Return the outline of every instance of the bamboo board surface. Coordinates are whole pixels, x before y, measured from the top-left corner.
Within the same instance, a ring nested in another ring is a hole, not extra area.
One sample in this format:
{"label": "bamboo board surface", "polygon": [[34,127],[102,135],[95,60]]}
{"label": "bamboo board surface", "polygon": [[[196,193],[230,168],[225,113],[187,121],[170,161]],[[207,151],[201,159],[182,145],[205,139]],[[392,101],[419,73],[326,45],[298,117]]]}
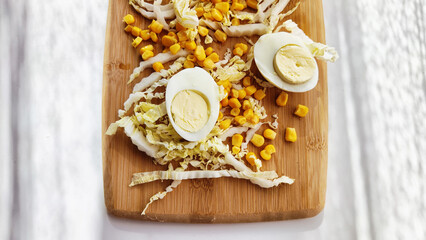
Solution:
{"label": "bamboo board surface", "polygon": [[[133,84],[127,85],[126,83],[134,67],[139,64],[140,58],[138,52],[131,45],[132,37],[123,31],[122,17],[129,12],[136,17],[135,25],[145,29],[150,22],[134,11],[127,1],[118,0],[109,2],[105,49],[103,78],[102,143],[104,186],[105,202],[108,212],[118,216],[157,221],[203,223],[268,221],[310,217],[315,216],[323,209],[325,201],[327,165],[328,101],[326,66],[324,62],[318,61],[319,73],[319,84],[312,90],[306,93],[289,93],[289,101],[285,107],[275,106],[275,100],[281,90],[270,88],[266,91],[267,97],[262,101],[269,116],[275,113],[279,116],[279,126],[277,138],[273,141],[266,141],[275,145],[277,152],[270,161],[263,161],[263,170],[276,170],[279,176],[286,175],[296,180],[293,185],[281,185],[274,188],[264,189],[252,184],[248,181],[228,178],[188,180],[184,181],[163,199],[152,204],[144,216],[139,215],[151,196],[167,187],[172,181],[159,181],[128,188],[133,173],[157,170],[166,170],[166,166],[155,165],[152,160],[134,146],[126,135],[120,129],[115,136],[108,136],[104,134],[110,123],[117,120],[117,111],[122,108],[124,102],[132,91],[133,85],[151,72],[145,71]],[[315,41],[325,43],[322,0],[302,1],[299,7],[289,18],[296,22],[305,33]],[[285,127],[295,127],[299,138],[295,143],[284,142]],[[231,47],[243,39],[229,38],[225,44],[212,46],[222,57],[226,47]],[[309,107],[309,114],[304,118],[296,118],[293,113],[298,103]],[[284,11],[292,9],[296,2],[292,0]],[[257,150],[251,148],[259,155]]]}

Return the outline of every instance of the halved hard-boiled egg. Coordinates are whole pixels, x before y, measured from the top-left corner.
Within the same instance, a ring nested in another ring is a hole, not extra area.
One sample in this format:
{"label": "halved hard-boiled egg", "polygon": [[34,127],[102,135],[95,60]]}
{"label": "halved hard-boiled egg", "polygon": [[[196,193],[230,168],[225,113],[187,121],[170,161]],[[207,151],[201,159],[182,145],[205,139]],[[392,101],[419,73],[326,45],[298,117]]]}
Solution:
{"label": "halved hard-boiled egg", "polygon": [[271,83],[278,88],[291,92],[304,92],[313,89],[316,85],[318,81],[318,67],[316,62],[311,53],[301,39],[289,33],[283,32],[262,35],[254,46],[254,58],[257,66],[261,74]]}
{"label": "halved hard-boiled egg", "polygon": [[182,70],[170,78],[166,90],[166,108],[169,119],[176,132],[183,138],[188,141],[198,141],[204,139],[210,132],[213,128],[218,118],[219,112],[219,89],[217,84],[208,72],[201,68],[197,67]]}

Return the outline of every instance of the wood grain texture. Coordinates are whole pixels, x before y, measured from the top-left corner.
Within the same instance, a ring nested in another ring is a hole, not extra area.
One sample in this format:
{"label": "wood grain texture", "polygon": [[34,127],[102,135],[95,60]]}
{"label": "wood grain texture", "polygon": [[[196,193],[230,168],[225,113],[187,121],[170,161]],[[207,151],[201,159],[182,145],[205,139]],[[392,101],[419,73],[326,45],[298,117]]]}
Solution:
{"label": "wood grain texture", "polygon": [[[117,120],[117,113],[132,90],[134,84],[126,85],[127,80],[133,69],[139,64],[140,56],[131,46],[131,36],[124,33],[121,18],[129,12],[136,16],[136,24],[144,28],[149,24],[128,5],[127,1],[110,1],[109,5],[105,49],[104,66],[102,126],[103,164],[105,204],[109,212],[118,216],[148,220],[159,221],[202,223],[271,221],[276,220],[310,217],[316,215],[323,209],[325,201],[327,158],[328,102],[327,95],[326,64],[318,61],[319,71],[319,82],[316,88],[306,93],[290,93],[287,106],[279,109],[274,102],[280,91],[274,88],[268,89],[263,103],[269,115],[278,113],[279,119],[278,137],[272,142],[278,151],[271,161],[264,162],[263,170],[276,170],[279,175],[285,175],[297,179],[293,185],[283,185],[269,189],[263,189],[245,180],[227,179],[207,179],[183,181],[181,185],[162,200],[151,205],[144,217],[139,214],[152,195],[164,189],[171,181],[147,183],[133,188],[128,187],[133,173],[156,170],[165,170],[165,166],[154,165],[151,159],[137,149],[122,131],[111,137],[104,134],[109,124]],[[303,1],[294,14],[290,16],[314,41],[324,42],[323,10],[321,0]],[[299,140],[295,143],[284,142],[284,131],[287,126],[296,128]],[[311,110],[306,118],[299,119],[292,114],[297,104],[305,104]],[[243,40],[234,38],[228,40],[224,45],[228,47]],[[222,46],[214,45],[214,49],[223,55],[225,48]],[[296,1],[291,1],[285,11],[294,7]],[[143,76],[149,75],[150,71],[145,71]]]}

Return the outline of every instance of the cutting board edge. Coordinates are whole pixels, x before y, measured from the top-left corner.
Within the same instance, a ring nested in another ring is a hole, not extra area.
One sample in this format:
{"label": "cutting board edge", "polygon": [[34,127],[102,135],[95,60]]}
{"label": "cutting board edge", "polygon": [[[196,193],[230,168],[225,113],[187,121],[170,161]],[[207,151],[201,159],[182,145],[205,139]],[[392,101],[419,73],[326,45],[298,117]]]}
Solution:
{"label": "cutting board edge", "polygon": [[325,202],[323,200],[316,208],[282,212],[281,212],[250,214],[233,214],[231,218],[227,215],[210,215],[188,214],[182,214],[178,215],[170,214],[149,214],[143,215],[139,212],[131,212],[110,208],[106,204],[108,214],[119,218],[129,218],[134,220],[171,223],[188,223],[192,224],[197,223],[214,223],[218,224],[225,223],[240,223],[263,222],[290,220],[307,218],[311,218],[316,216],[323,211]]}
{"label": "cutting board edge", "polygon": [[109,85],[107,80],[108,76],[106,67],[109,61],[110,51],[111,42],[108,37],[111,33],[111,27],[112,2],[108,1],[107,23],[106,26],[104,53],[103,64],[102,92],[102,109],[101,130],[102,138],[101,136],[102,156],[103,182],[104,195],[104,199],[105,205],[108,211],[114,207],[111,185],[111,173],[110,164],[107,164],[108,155],[106,149],[106,138],[108,137],[105,133],[107,128],[106,117],[106,113],[105,109],[106,107],[105,103],[108,93],[107,95]]}

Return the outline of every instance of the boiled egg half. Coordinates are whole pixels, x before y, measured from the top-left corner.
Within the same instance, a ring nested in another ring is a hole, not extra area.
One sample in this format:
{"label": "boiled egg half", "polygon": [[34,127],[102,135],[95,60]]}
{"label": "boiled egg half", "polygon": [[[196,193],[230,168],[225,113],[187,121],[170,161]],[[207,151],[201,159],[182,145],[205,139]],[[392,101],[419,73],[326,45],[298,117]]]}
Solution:
{"label": "boiled egg half", "polygon": [[257,66],[261,74],[271,83],[278,88],[291,92],[305,92],[314,88],[318,81],[318,67],[316,62],[311,53],[301,39],[289,33],[283,32],[262,35],[254,46],[254,58]]}
{"label": "boiled egg half", "polygon": [[197,67],[182,70],[170,78],[166,90],[166,108],[169,119],[176,132],[183,138],[188,141],[198,141],[204,139],[210,132],[213,128],[218,118],[219,112],[219,89],[217,84],[208,72],[201,68]]}

